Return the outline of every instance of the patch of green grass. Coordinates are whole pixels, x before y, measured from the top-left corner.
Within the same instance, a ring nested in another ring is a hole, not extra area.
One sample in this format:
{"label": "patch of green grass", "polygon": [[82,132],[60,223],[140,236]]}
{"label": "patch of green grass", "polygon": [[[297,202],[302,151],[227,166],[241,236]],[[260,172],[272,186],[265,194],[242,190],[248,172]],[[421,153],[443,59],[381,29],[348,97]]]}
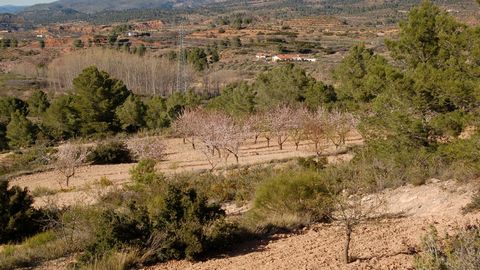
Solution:
{"label": "patch of green grass", "polygon": [[32,196],[35,197],[40,197],[54,195],[61,191],[57,190],[56,190],[45,187],[38,187],[34,189],[33,189],[31,193]]}

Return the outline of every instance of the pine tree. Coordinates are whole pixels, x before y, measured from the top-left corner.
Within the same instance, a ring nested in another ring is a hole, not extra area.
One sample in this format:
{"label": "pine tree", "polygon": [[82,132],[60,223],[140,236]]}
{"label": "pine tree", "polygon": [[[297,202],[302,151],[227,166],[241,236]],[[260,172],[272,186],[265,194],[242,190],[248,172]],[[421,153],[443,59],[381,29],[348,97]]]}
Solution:
{"label": "pine tree", "polygon": [[32,96],[28,99],[27,104],[28,102],[29,114],[31,116],[39,116],[45,112],[48,108],[50,105],[48,98],[45,92],[39,90],[34,92]]}
{"label": "pine tree", "polygon": [[88,67],[78,77],[73,80],[74,90],[76,95],[73,106],[79,115],[81,125],[80,130],[83,135],[91,135],[96,133],[100,134],[116,130],[117,128],[117,121],[115,114],[117,107],[121,105],[131,93],[124,84],[123,82],[117,79],[111,78],[109,74],[103,71],[99,71],[96,67]]}
{"label": "pine tree", "polygon": [[126,100],[121,106],[116,109],[116,115],[120,123],[123,130],[130,132],[134,132],[146,125],[145,124],[144,117],[146,109],[143,103],[140,98],[132,94]]}
{"label": "pine tree", "polygon": [[7,126],[6,136],[9,141],[8,143],[10,147],[15,148],[24,148],[32,145],[35,141],[35,130],[34,126],[23,114],[18,111],[12,113],[10,122]]}

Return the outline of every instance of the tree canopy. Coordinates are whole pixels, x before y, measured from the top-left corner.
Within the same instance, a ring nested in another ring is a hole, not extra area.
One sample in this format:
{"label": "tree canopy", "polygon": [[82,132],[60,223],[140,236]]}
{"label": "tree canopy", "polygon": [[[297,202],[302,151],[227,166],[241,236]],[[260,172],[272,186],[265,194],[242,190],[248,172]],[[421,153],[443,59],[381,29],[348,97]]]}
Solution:
{"label": "tree canopy", "polygon": [[309,77],[304,70],[292,64],[286,64],[275,68],[270,71],[260,74],[254,82],[253,86],[257,93],[257,107],[261,110],[272,108],[282,104],[289,105],[293,105],[298,102],[304,100],[305,93],[313,78]]}
{"label": "tree canopy", "polygon": [[109,74],[103,71],[99,71],[96,67],[88,67],[78,77],[73,80],[75,99],[72,105],[79,115],[80,125],[80,132],[84,135],[89,135],[95,133],[103,133],[117,129],[117,122],[115,114],[117,107],[121,105],[131,93],[124,84],[123,82],[117,79],[111,78]]}

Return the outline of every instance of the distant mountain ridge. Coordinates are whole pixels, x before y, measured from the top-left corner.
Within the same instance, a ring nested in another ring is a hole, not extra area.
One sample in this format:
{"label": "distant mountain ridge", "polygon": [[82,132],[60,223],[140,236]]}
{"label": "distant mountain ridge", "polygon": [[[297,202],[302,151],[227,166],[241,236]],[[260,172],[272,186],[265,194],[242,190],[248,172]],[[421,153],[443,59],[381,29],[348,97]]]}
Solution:
{"label": "distant mountain ridge", "polygon": [[19,12],[25,9],[27,7],[23,6],[7,5],[2,5],[4,6],[0,6],[0,13],[7,13],[14,14]]}
{"label": "distant mountain ridge", "polygon": [[[318,16],[323,15],[354,14],[359,15],[378,10],[385,10],[394,15],[399,8],[408,10],[411,6],[419,4],[423,0],[59,0],[52,3],[35,5],[27,7],[16,13],[30,23],[34,25],[42,25],[75,21],[85,21],[97,24],[109,24],[113,22],[126,22],[134,20],[154,20],[175,21],[180,16],[199,12],[212,17],[237,11],[241,12],[254,13],[261,10],[265,11],[272,16],[282,17],[288,15],[296,14],[300,16]],[[437,4],[446,5],[454,9],[478,9],[478,5],[472,0],[431,0]]]}
{"label": "distant mountain ridge", "polygon": [[61,0],[47,4],[40,4],[29,7],[24,10],[27,12],[53,10],[73,10],[82,13],[91,14],[108,10],[113,10],[117,11],[121,10],[138,9],[145,9],[162,8],[169,9],[173,7],[179,7],[196,6],[207,3],[218,2],[218,0],[148,0],[76,0]]}

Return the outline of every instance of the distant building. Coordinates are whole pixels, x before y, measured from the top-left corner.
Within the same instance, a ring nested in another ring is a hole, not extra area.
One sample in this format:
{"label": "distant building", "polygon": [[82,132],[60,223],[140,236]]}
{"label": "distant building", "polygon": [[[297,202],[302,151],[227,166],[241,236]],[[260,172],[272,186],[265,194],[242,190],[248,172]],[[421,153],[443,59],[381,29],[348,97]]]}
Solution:
{"label": "distant building", "polygon": [[315,58],[303,58],[303,61],[310,62],[317,62],[317,59]]}
{"label": "distant building", "polygon": [[303,61],[302,57],[300,55],[286,54],[280,54],[272,57],[272,61],[274,62],[278,62],[295,61]]}
{"label": "distant building", "polygon": [[142,37],[147,36],[148,38],[151,34],[147,32],[141,32],[133,31],[129,31],[131,32],[127,32],[126,35],[128,37]]}
{"label": "distant building", "polygon": [[296,54],[278,54],[280,55],[275,55],[272,57],[272,61],[275,62],[315,62],[318,60],[315,58],[309,57]]}
{"label": "distant building", "polygon": [[129,37],[138,37],[140,34],[137,32],[127,32],[126,36],[127,35]]}
{"label": "distant building", "polygon": [[262,53],[257,53],[256,55],[256,59],[259,60],[267,60],[271,58],[271,55],[270,54]]}

